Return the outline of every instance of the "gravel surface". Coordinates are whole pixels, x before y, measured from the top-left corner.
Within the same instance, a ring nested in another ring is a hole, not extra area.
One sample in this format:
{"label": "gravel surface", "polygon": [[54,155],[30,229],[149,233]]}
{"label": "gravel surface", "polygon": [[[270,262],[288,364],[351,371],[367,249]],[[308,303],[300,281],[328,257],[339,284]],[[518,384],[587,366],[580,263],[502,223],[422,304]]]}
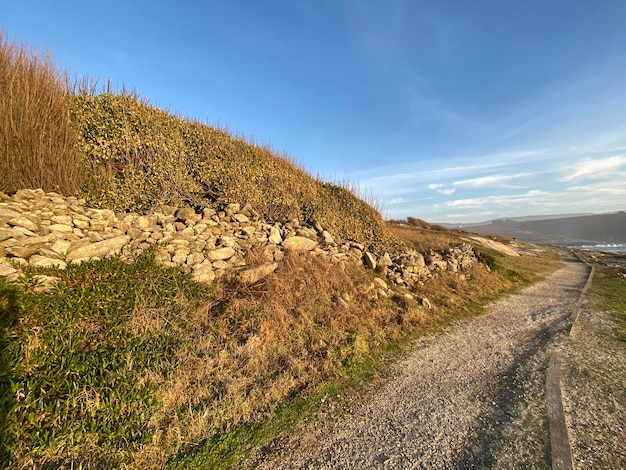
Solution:
{"label": "gravel surface", "polygon": [[554,350],[563,348],[581,290],[587,278],[588,266],[572,258],[566,261],[563,268],[533,286],[490,305],[486,315],[461,321],[443,331],[420,340],[411,354],[397,365],[390,377],[378,384],[341,419],[331,417],[300,426],[291,436],[280,438],[256,453],[246,466],[257,468],[288,469],[298,468],[323,469],[386,468],[393,469],[427,468],[446,469],[473,468],[551,468],[550,444],[545,402],[545,377],[550,355]]}

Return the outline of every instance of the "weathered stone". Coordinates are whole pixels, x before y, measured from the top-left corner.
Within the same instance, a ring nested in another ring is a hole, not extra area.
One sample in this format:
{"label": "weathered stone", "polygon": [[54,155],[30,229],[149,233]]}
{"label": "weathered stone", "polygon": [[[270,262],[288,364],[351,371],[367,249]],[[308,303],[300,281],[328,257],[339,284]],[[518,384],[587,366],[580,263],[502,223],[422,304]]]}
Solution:
{"label": "weathered stone", "polygon": [[378,277],[375,277],[373,281],[375,287],[379,288],[386,289],[388,288],[387,283],[382,279]]}
{"label": "weathered stone", "polygon": [[17,269],[9,264],[1,262],[0,263],[0,277],[7,277],[13,274],[17,273]]}
{"label": "weathered stone", "polygon": [[208,251],[206,254],[206,258],[211,261],[225,260],[230,258],[234,256],[236,252],[232,247],[223,247],[225,248],[220,248],[213,250]]}
{"label": "weathered stone", "polygon": [[156,225],[157,221],[157,217],[154,213],[150,215],[137,217],[135,224],[136,227],[142,230],[146,230],[148,228],[153,227]]}
{"label": "weathered stone", "polygon": [[8,225],[13,226],[23,227],[33,232],[37,231],[38,225],[34,222],[26,217],[20,216],[22,217],[16,217],[7,221]]}
{"label": "weathered stone", "polygon": [[388,267],[393,265],[393,261],[391,259],[390,255],[387,253],[386,253],[381,257],[379,258],[378,263],[380,265],[384,267]]}
{"label": "weathered stone", "polygon": [[256,267],[247,269],[242,271],[238,274],[238,278],[242,283],[247,284],[252,284],[257,282],[268,275],[276,270],[279,264],[275,262],[274,263],[266,264]]}
{"label": "weathered stone", "polygon": [[53,267],[57,267],[63,269],[67,268],[67,264],[63,261],[59,259],[50,258],[34,254],[29,260],[29,264],[34,267],[46,268]]}
{"label": "weathered stone", "polygon": [[34,245],[29,246],[16,246],[6,247],[5,250],[6,253],[13,257],[22,258],[26,259],[38,252],[40,246]]}
{"label": "weathered stone", "polygon": [[206,260],[204,262],[194,266],[192,276],[195,281],[203,283],[211,283],[215,278],[215,273],[213,269],[210,261]]}
{"label": "weathered stone", "polygon": [[240,204],[236,203],[231,203],[226,206],[224,210],[225,216],[230,216],[234,214],[239,212],[241,207]]}
{"label": "weathered stone", "polygon": [[205,258],[203,254],[199,252],[195,252],[189,254],[186,259],[185,264],[189,266],[192,266],[203,262]]}
{"label": "weathered stone", "polygon": [[233,247],[237,245],[237,241],[234,237],[228,236],[221,236],[217,241],[218,244],[221,245],[225,247]]}
{"label": "weathered stone", "polygon": [[121,236],[94,243],[69,251],[67,255],[67,261],[73,261],[98,257],[99,259],[118,253],[123,247],[129,243],[131,237],[125,236]]}
{"label": "weathered stone", "polygon": [[194,209],[185,207],[186,208],[181,208],[176,211],[175,216],[176,216],[178,220],[183,221],[194,220],[198,220],[202,217],[198,214],[196,214]]}
{"label": "weathered stone", "polygon": [[322,235],[323,239],[326,244],[334,244],[335,242],[334,238],[333,237],[328,231],[324,230],[323,232],[322,230]]}
{"label": "weathered stone", "polygon": [[219,261],[215,261],[212,263],[212,267],[216,270],[227,270],[229,267],[230,269],[230,264],[228,262],[221,260],[217,260]]}
{"label": "weathered stone", "polygon": [[49,230],[60,233],[72,233],[74,229],[75,228],[71,225],[61,224],[53,224],[49,226]]}
{"label": "weathered stone", "polygon": [[34,290],[37,293],[48,293],[52,291],[60,279],[54,276],[50,276],[39,274],[33,276],[34,280],[36,281],[37,285]]}
{"label": "weathered stone", "polygon": [[305,237],[299,236],[294,236],[287,239],[282,242],[282,246],[287,249],[298,251],[311,251],[317,246],[317,242]]}
{"label": "weathered stone", "polygon": [[369,252],[365,252],[363,255],[363,260],[367,268],[371,269],[375,269],[377,264],[374,255],[373,255]]}
{"label": "weathered stone", "polygon": [[249,222],[249,218],[245,215],[240,213],[236,213],[231,216],[232,218],[233,219],[240,223],[247,223]]}
{"label": "weathered stone", "polygon": [[53,223],[58,224],[69,225],[73,225],[73,220],[71,216],[67,215],[56,215],[58,216],[54,216],[50,219]]}
{"label": "weathered stone", "polygon": [[274,226],[273,225],[270,229],[270,234],[269,239],[270,243],[276,244],[277,245],[282,243],[282,238],[281,234],[280,229]]}
{"label": "weathered stone", "polygon": [[1,242],[10,238],[14,236],[14,234],[13,230],[4,228],[0,228],[0,242]]}
{"label": "weathered stone", "polygon": [[0,207],[0,218],[7,220],[15,218],[19,218],[23,216],[22,215],[21,213],[4,207]]}
{"label": "weathered stone", "polygon": [[158,264],[170,263],[171,261],[171,256],[169,252],[163,249],[160,249],[156,251],[155,256],[155,262]]}

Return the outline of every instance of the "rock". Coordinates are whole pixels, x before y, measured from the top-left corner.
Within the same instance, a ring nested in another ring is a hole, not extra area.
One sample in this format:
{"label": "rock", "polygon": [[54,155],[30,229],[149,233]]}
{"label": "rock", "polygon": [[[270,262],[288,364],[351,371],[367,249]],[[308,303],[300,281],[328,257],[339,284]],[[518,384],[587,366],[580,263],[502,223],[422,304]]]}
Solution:
{"label": "rock", "polygon": [[83,260],[93,258],[102,258],[116,254],[125,246],[129,243],[131,237],[125,236],[120,236],[87,245],[69,251],[66,257],[68,261],[72,261]]}
{"label": "rock", "polygon": [[388,288],[387,283],[382,279],[378,277],[375,277],[373,281],[375,287],[379,288],[386,289]]}
{"label": "rock", "polygon": [[33,279],[36,281],[37,285],[34,290],[37,293],[48,293],[52,291],[60,279],[56,277],[39,274],[33,276]]}
{"label": "rock", "polygon": [[372,269],[372,270],[376,268],[376,261],[374,255],[366,251],[363,255],[363,260],[367,268]]}
{"label": "rock", "polygon": [[71,216],[67,215],[58,215],[50,218],[51,221],[56,224],[71,225],[69,226],[73,225],[73,220]]}
{"label": "rock", "polygon": [[38,252],[40,246],[32,245],[30,246],[14,246],[6,247],[5,252],[13,257],[22,258],[26,259]]}
{"label": "rock", "polygon": [[0,277],[7,277],[13,274],[17,273],[17,269],[12,266],[11,265],[6,263],[0,262]]}
{"label": "rock", "polygon": [[53,224],[48,227],[50,231],[58,232],[59,233],[72,233],[74,229],[75,228],[71,225],[61,224]]}
{"label": "rock", "polygon": [[379,258],[378,263],[379,265],[384,267],[388,267],[393,265],[393,261],[391,260],[390,255],[386,252],[383,256]]}
{"label": "rock", "polygon": [[235,214],[233,214],[232,217],[235,220],[240,223],[247,223],[249,222],[249,218],[246,215],[239,213]]}
{"label": "rock", "polygon": [[246,269],[240,272],[237,276],[241,283],[248,284],[252,284],[257,282],[261,279],[265,277],[276,270],[278,266],[278,263],[274,262],[275,263],[265,264],[257,267]]}
{"label": "rock", "polygon": [[269,242],[274,244],[277,245],[281,244],[283,240],[281,234],[280,229],[274,226],[273,225],[270,229],[270,231]]}
{"label": "rock", "polygon": [[335,242],[334,238],[333,237],[328,231],[324,230],[323,232],[322,230],[322,237],[324,241],[324,243],[329,244],[334,244]]}
{"label": "rock", "polygon": [[282,242],[282,246],[287,249],[298,251],[311,251],[317,246],[317,242],[305,237],[299,236],[294,236],[287,239]]}
{"label": "rock", "polygon": [[177,210],[175,214],[176,218],[180,221],[182,221],[186,222],[189,220],[193,221],[195,220],[199,220],[201,217],[197,214],[196,214],[194,208],[185,207]]}
{"label": "rock", "polygon": [[193,271],[192,277],[196,282],[207,283],[211,283],[215,278],[215,273],[213,269],[210,261],[206,260],[204,262],[194,266]]}
{"label": "rock", "polygon": [[33,267],[45,268],[56,267],[64,270],[67,266],[65,262],[59,259],[51,258],[39,255],[32,255],[29,260],[29,264]]}
{"label": "rock", "polygon": [[62,256],[66,255],[72,243],[70,241],[64,240],[58,240],[52,244],[50,248],[57,253]]}
{"label": "rock", "polygon": [[236,252],[232,247],[223,247],[225,248],[220,248],[213,250],[208,251],[206,254],[206,258],[211,261],[225,260],[230,258],[234,256]]}
{"label": "rock", "polygon": [[36,223],[25,217],[21,216],[22,217],[16,217],[7,221],[8,225],[22,227],[34,232],[38,229],[38,225]]}

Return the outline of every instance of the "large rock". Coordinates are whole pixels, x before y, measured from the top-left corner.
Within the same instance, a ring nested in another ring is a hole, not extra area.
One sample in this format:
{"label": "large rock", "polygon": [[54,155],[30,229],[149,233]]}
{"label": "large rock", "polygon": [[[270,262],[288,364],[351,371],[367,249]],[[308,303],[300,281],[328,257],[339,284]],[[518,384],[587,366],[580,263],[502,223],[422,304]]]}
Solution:
{"label": "large rock", "polygon": [[50,258],[39,255],[33,255],[29,260],[29,264],[34,267],[45,268],[56,267],[64,270],[67,266],[65,262],[59,259]]}
{"label": "large rock", "polygon": [[219,249],[211,250],[206,252],[206,257],[209,261],[213,261],[224,260],[229,259],[234,256],[236,252],[235,252],[234,248],[230,247],[217,248]]}
{"label": "large rock", "polygon": [[25,217],[21,216],[17,217],[8,220],[8,225],[13,226],[17,226],[25,228],[33,232],[37,230],[38,226],[36,223]]}
{"label": "large rock", "polygon": [[242,271],[238,274],[238,278],[242,283],[247,284],[252,284],[260,280],[276,270],[279,264],[275,262],[273,263],[265,264],[260,266],[248,269]]}
{"label": "large rock", "polygon": [[195,266],[194,265],[192,277],[195,281],[203,283],[211,283],[215,278],[215,273],[212,266],[210,261],[207,260]]}
{"label": "large rock", "polygon": [[131,237],[125,236],[119,236],[113,238],[94,243],[88,244],[82,247],[77,248],[68,252],[66,257],[68,261],[87,260],[93,258],[99,258],[101,259],[119,253],[121,249],[129,243]]}
{"label": "large rock", "polygon": [[281,244],[283,240],[282,239],[281,233],[279,228],[274,226],[270,227],[270,232],[269,241],[274,244],[277,245]]}
{"label": "large rock", "polygon": [[363,255],[363,260],[366,266],[370,269],[375,269],[377,265],[376,262],[374,255],[366,251]]}
{"label": "large rock", "polygon": [[294,236],[287,239],[282,242],[282,246],[287,249],[298,251],[310,251],[317,247],[317,242],[308,238],[300,236]]}

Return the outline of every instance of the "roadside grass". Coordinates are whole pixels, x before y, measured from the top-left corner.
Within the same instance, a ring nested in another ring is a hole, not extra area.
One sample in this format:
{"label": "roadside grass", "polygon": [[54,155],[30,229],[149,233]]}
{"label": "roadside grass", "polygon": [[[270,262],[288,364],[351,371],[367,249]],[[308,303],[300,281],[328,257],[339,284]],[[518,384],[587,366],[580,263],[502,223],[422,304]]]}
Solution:
{"label": "roadside grass", "polygon": [[626,280],[618,276],[619,269],[615,267],[607,266],[591,259],[583,253],[578,254],[594,266],[595,270],[590,289],[586,297],[586,301],[594,308],[607,310],[611,312],[618,322],[622,341],[626,341]]}

